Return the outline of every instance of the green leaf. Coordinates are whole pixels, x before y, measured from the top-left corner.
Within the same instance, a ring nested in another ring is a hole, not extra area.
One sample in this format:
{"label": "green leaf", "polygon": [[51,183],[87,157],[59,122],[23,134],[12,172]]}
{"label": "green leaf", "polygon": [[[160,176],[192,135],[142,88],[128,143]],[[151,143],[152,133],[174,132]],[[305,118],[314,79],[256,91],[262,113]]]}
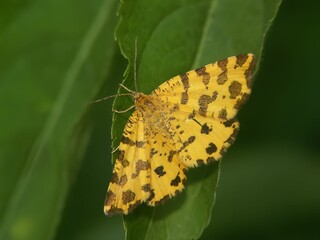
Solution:
{"label": "green leaf", "polygon": [[[129,88],[134,89],[133,79],[134,41],[138,39],[137,82],[139,91],[149,93],[155,88],[169,78],[184,72],[227,57],[244,53],[254,53],[260,59],[264,38],[277,12],[281,1],[260,0],[256,1],[248,0],[188,0],[176,1],[162,0],[152,2],[145,0],[137,0],[135,1],[123,1],[119,11],[121,19],[116,32],[122,53],[129,60],[129,65],[125,75],[126,79],[125,84]],[[210,220],[219,173],[219,166],[217,164],[189,171],[186,190],[162,206],[154,208],[142,206],[124,218],[127,239],[191,239],[198,238]],[[125,124],[129,114],[115,115],[112,129],[113,137],[113,147],[117,147]],[[114,107],[119,110],[127,109],[132,103],[129,98],[121,97],[115,102]]]}
{"label": "green leaf", "polygon": [[1,112],[0,141],[1,145],[0,154],[0,239],[51,239],[54,235],[64,204],[70,183],[74,176],[81,159],[91,131],[89,123],[84,129],[78,124],[87,109],[84,105],[89,102],[101,87],[109,69],[116,45],[113,38],[117,1],[97,0],[89,2],[69,1],[30,1],[25,2],[1,3],[0,64],[0,103]]}

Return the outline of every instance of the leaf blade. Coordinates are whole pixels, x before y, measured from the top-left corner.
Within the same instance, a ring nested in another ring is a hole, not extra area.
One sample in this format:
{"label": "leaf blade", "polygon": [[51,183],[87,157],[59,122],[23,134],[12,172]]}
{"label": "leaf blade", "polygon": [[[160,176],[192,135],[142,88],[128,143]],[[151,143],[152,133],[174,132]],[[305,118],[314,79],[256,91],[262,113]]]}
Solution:
{"label": "leaf blade", "polygon": [[[126,83],[129,87],[133,86],[132,66],[133,62],[133,40],[137,35],[139,44],[138,51],[138,85],[143,92],[150,92],[157,86],[171,77],[197,67],[234,55],[251,52],[255,54],[260,58],[264,39],[267,31],[276,14],[281,1],[270,2],[266,1],[236,1],[232,0],[224,1],[181,1],[181,3],[165,1],[158,5],[150,6],[147,1],[123,2],[119,11],[122,18],[116,33],[122,52],[129,62],[129,66],[126,72]],[[219,165],[189,171],[188,180],[189,184],[183,193],[168,201],[164,205],[154,209],[143,206],[124,218],[127,233],[126,239],[140,238],[145,239],[175,239],[198,238],[209,222],[215,197],[215,189],[218,181],[219,171]],[[127,116],[120,116],[116,115],[113,122],[114,148],[118,144]],[[195,207],[192,198],[196,192],[200,192],[197,200],[204,200],[200,208]],[[115,108],[120,107],[124,108],[129,105],[129,101],[120,99],[115,102]],[[192,225],[186,223],[182,216],[194,216]],[[202,188],[212,189],[207,196]],[[182,227],[179,232],[176,226],[179,221]],[[163,214],[168,209],[169,213]]]}

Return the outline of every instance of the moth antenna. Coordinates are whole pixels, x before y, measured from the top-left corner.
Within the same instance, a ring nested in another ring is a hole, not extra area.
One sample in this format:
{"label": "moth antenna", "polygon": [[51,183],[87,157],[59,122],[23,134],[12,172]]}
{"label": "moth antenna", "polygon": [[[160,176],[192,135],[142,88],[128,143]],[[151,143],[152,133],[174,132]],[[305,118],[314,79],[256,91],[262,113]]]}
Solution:
{"label": "moth antenna", "polygon": [[89,102],[86,104],[84,105],[86,106],[90,104],[95,103],[101,102],[108,99],[120,96],[133,96],[133,94],[131,93],[125,93],[121,94],[112,95],[96,100]]}
{"label": "moth antenna", "polygon": [[128,88],[124,85],[123,84],[119,84],[119,86],[124,88],[126,90],[131,93],[132,96],[135,92],[136,94],[136,92]]}
{"label": "moth antenna", "polygon": [[136,67],[137,59],[137,43],[138,39],[136,36],[135,41],[135,45],[134,60],[134,81],[136,93],[138,91],[137,84],[137,71]]}
{"label": "moth antenna", "polygon": [[136,93],[138,89],[137,88],[137,72],[136,68],[137,56],[137,36],[135,39],[135,45],[134,60],[134,81],[135,91],[132,90],[127,87],[121,83],[120,85],[119,83],[120,87],[121,87],[128,91],[128,92],[132,93]]}

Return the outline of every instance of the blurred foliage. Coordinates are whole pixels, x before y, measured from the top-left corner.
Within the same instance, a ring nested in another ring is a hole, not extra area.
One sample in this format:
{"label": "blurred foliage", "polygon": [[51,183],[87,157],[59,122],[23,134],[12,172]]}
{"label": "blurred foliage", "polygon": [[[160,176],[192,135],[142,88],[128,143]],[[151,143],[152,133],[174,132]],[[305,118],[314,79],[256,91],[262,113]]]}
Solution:
{"label": "blurred foliage", "polygon": [[[0,239],[50,239],[55,235],[70,184],[79,166],[91,135],[92,126],[91,121],[81,125],[79,121],[87,110],[84,104],[100,90],[109,71],[116,48],[113,37],[116,20],[114,14],[117,8],[117,1],[97,0],[90,3],[75,1],[37,1],[21,2],[21,9],[14,6],[20,6],[20,2],[1,2],[0,11],[7,13],[1,16],[0,50],[1,54],[0,63],[1,85],[0,89],[1,115],[1,125],[0,180],[1,184],[0,195]],[[10,8],[15,16],[9,14]]]}
{"label": "blurred foliage", "polygon": [[[105,192],[112,170],[110,150],[111,102],[82,106],[92,99],[114,94],[127,64],[121,55],[115,42],[113,34],[118,19],[115,15],[119,2],[110,0],[78,1],[5,1],[0,2],[0,147],[0,239],[58,239],[124,239],[124,234],[121,216],[105,218],[102,209]],[[222,161],[221,173],[214,214],[201,239],[318,239],[320,235],[320,162],[319,138],[320,134],[320,103],[318,96],[320,85],[317,70],[320,36],[317,12],[320,3],[305,1],[302,8],[300,0],[288,0],[283,2],[278,15],[268,36],[251,98],[239,115],[241,130],[237,141]],[[179,73],[192,68],[193,59],[184,51],[184,58],[189,60],[175,70]],[[147,86],[139,84],[143,91],[149,92],[157,83],[155,79],[152,84]],[[138,43],[144,44],[143,29],[140,30]],[[161,78],[168,78],[164,74],[174,74],[162,71]],[[202,59],[200,65],[214,60]],[[219,55],[211,57],[218,59],[224,56]],[[139,76],[148,76],[139,71]],[[192,223],[188,223],[185,228],[191,227]],[[250,35],[248,28],[246,34]]]}

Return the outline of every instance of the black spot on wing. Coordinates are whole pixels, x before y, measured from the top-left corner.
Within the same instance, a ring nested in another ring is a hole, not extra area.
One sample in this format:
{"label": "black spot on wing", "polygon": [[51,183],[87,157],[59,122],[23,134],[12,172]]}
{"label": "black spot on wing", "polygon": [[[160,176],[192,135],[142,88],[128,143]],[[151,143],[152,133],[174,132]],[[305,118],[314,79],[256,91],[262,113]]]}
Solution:
{"label": "black spot on wing", "polygon": [[175,179],[172,180],[170,184],[172,186],[178,186],[181,181],[181,179],[179,175],[179,173],[178,173]]}
{"label": "black spot on wing", "polygon": [[164,170],[164,168],[162,165],[154,169],[154,172],[160,177],[164,176],[166,173]]}
{"label": "black spot on wing", "polygon": [[242,84],[237,81],[233,81],[230,85],[229,88],[230,98],[233,99],[234,99],[241,94],[242,88]]}
{"label": "black spot on wing", "polygon": [[212,127],[211,129],[207,124],[208,123],[206,123],[202,125],[201,129],[201,133],[204,134],[208,134],[212,131]]}
{"label": "black spot on wing", "polygon": [[247,61],[248,57],[248,55],[247,54],[244,54],[236,56],[236,65],[234,66],[235,70],[237,67],[242,67],[245,62]]}
{"label": "black spot on wing", "polygon": [[218,92],[214,91],[212,96],[206,95],[201,95],[198,100],[199,110],[198,110],[200,115],[205,116],[206,116],[207,108],[208,110],[208,105],[214,101],[214,99],[215,101],[218,95]]}
{"label": "black spot on wing", "polygon": [[129,190],[128,190],[122,193],[122,200],[124,205],[128,204],[128,203],[133,201],[135,198],[135,193]]}
{"label": "black spot on wing", "polygon": [[217,150],[217,146],[213,143],[209,143],[209,145],[206,149],[207,154],[211,155],[212,154],[216,152]]}

